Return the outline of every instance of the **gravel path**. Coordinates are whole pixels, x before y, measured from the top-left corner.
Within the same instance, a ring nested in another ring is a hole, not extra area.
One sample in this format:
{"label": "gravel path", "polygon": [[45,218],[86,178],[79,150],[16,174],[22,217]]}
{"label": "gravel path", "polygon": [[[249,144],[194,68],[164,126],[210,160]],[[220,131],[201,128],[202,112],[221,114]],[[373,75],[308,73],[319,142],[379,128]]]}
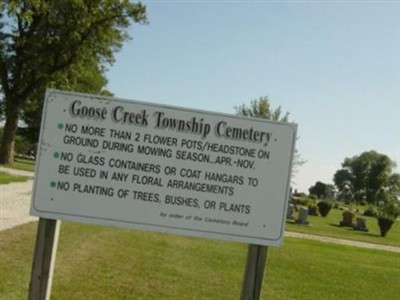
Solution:
{"label": "gravel path", "polygon": [[[37,220],[38,218],[29,215],[33,182],[34,181],[31,179],[26,182],[20,183],[15,183],[0,185],[0,231],[8,229],[18,225]],[[285,232],[285,236],[312,240],[343,245],[382,250],[400,253],[400,247],[382,245],[334,238],[301,233],[291,232]],[[24,171],[21,171],[0,167],[0,172],[6,172],[17,175],[27,176],[33,178],[33,173]]]}
{"label": "gravel path", "polygon": [[[29,215],[33,182],[33,180],[31,179],[25,182],[5,184],[0,185],[0,231],[22,224],[33,221],[38,219]],[[16,175],[22,175],[33,179],[33,173],[29,172],[9,169],[0,167],[0,171]]]}
{"label": "gravel path", "polygon": [[290,232],[286,231],[284,236],[286,236],[305,239],[321,241],[322,242],[332,243],[342,245],[358,247],[372,249],[383,250],[400,253],[400,247],[390,246],[378,244],[349,240],[340,239],[336,238],[321,236],[307,234],[294,232]]}

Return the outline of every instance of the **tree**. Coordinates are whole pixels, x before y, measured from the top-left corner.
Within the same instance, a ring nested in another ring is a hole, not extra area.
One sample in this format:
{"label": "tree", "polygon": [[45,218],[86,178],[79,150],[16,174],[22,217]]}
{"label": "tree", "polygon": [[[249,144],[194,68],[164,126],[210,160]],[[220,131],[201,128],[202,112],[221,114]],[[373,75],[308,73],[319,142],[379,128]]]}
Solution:
{"label": "tree", "polygon": [[400,193],[400,173],[393,173],[389,178],[389,190],[395,194]]}
{"label": "tree", "polygon": [[339,191],[342,191],[347,188],[347,189],[351,189],[352,187],[352,177],[348,169],[339,169],[334,175],[334,176],[333,180]]}
{"label": "tree", "polygon": [[392,166],[394,165],[390,158],[385,155],[377,156],[375,160],[371,162],[370,168],[367,177],[367,186],[366,193],[367,201],[374,204],[375,200],[377,194],[382,188],[389,187],[390,183],[389,179],[391,175]]}
{"label": "tree", "polygon": [[129,38],[127,30],[131,23],[147,23],[145,6],[140,3],[133,4],[128,1],[108,0],[43,1],[14,0],[0,3],[0,72],[1,92],[4,96],[3,103],[6,120],[0,151],[0,163],[9,163],[13,161],[13,152],[15,136],[19,117],[29,101],[38,95],[39,91],[44,90],[54,79],[73,65],[86,60],[91,57],[98,63],[101,70],[114,61],[114,53],[121,49],[123,42]]}
{"label": "tree", "polygon": [[[98,63],[94,58],[86,58],[72,65],[67,69],[54,75],[54,77],[48,84],[47,88],[51,88],[68,91],[77,91],[87,93],[97,94],[112,95],[112,94],[103,88],[107,85],[107,80]],[[40,129],[44,95],[45,90],[39,89],[38,88],[22,109],[21,117],[27,126],[24,130],[25,137],[30,140],[31,143],[35,143],[38,140]]]}
{"label": "tree", "polygon": [[[287,112],[283,114],[281,106],[274,109],[271,106],[269,98],[265,96],[258,99],[252,100],[249,106],[243,104],[235,108],[236,114],[240,116],[244,116],[256,118],[261,118],[276,121],[285,122],[289,122],[289,113]],[[303,165],[306,161],[302,159],[297,149],[295,149],[293,165],[293,169],[292,173],[295,174],[300,166]]]}
{"label": "tree", "polygon": [[317,181],[314,185],[309,188],[309,191],[310,195],[314,195],[321,199],[322,198],[333,198],[335,193],[335,189],[334,185],[330,184],[322,183],[324,182]]}
{"label": "tree", "polygon": [[339,169],[334,175],[334,181],[339,191],[343,194],[351,194],[354,199],[359,203],[365,198],[369,203],[374,204],[377,202],[377,196],[380,191],[389,187],[392,174],[392,170],[395,165],[393,161],[386,155],[373,151],[367,151],[351,158],[346,158],[342,164],[342,169]]}
{"label": "tree", "polygon": [[309,193],[318,197],[319,198],[324,198],[326,194],[327,190],[327,186],[326,184],[319,181],[317,181],[315,185],[310,187],[309,189]]}
{"label": "tree", "polygon": [[309,189],[309,193],[318,197],[319,198],[323,198],[325,196],[326,190],[326,184],[323,183],[319,181],[317,181],[315,185],[310,187]]}
{"label": "tree", "polygon": [[287,111],[283,116],[281,106],[277,107],[276,109],[272,109],[269,98],[265,96],[251,101],[250,106],[246,106],[245,103],[238,107],[235,107],[237,115],[257,118],[261,118],[275,121],[288,122],[289,117],[289,113]]}

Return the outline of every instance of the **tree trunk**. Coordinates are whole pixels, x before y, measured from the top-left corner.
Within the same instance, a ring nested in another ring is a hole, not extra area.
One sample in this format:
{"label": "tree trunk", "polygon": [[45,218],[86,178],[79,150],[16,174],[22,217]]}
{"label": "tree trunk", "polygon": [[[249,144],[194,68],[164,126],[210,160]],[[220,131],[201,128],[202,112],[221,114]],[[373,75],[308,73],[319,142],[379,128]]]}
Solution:
{"label": "tree trunk", "polygon": [[14,151],[15,137],[17,129],[19,116],[19,108],[18,104],[14,102],[10,106],[7,110],[7,114],[6,119],[4,130],[0,148],[0,164],[9,164],[14,162]]}

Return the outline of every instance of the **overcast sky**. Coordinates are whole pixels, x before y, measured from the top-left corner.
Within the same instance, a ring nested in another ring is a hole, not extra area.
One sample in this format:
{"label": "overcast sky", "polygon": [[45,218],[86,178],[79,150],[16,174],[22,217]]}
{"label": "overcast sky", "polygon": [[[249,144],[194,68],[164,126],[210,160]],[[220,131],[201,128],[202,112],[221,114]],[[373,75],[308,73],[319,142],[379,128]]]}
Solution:
{"label": "overcast sky", "polygon": [[234,113],[234,107],[250,101],[261,96],[268,96],[273,107],[282,106],[283,111],[290,112],[290,120],[297,123],[299,139],[297,147],[306,163],[296,175],[294,188],[306,192],[317,180],[332,184],[332,177],[345,158],[357,155],[364,151],[373,150],[386,154],[393,160],[400,164],[400,1],[142,1],[147,7],[150,24],[144,26],[134,25],[130,31],[134,39],[125,44],[107,75],[109,79],[108,89],[118,97],[225,113]]}

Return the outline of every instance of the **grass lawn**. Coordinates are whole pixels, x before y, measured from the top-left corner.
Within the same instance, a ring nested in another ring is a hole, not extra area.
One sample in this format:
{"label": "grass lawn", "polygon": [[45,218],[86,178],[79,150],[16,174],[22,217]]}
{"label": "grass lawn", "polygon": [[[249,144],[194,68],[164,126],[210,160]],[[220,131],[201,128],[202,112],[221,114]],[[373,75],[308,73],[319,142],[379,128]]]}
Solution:
{"label": "grass lawn", "polygon": [[[97,226],[77,224],[64,222],[61,227],[61,231],[54,276],[52,299],[111,299],[141,299],[145,300],[162,299],[239,299],[247,246],[243,244],[184,237]],[[263,299],[285,300],[290,299],[306,300],[321,299],[378,299],[393,300],[398,299],[398,278],[400,278],[400,254],[382,251],[349,247],[291,238],[286,238],[282,248],[270,248],[262,294]],[[1,265],[0,288],[0,299],[26,299],[30,275],[36,227],[36,223],[31,223],[0,233],[0,257]]]}
{"label": "grass lawn", "polygon": [[37,163],[33,160],[30,160],[18,158],[16,158],[13,164],[8,164],[3,166],[6,167],[21,170],[33,172],[35,171],[35,163]]}
{"label": "grass lawn", "polygon": [[6,184],[14,182],[24,182],[28,180],[28,177],[23,176],[19,176],[11,175],[7,173],[3,172],[0,172],[0,185],[2,184]]}
{"label": "grass lawn", "polygon": [[[390,230],[384,238],[380,237],[380,233],[376,218],[374,217],[362,216],[362,213],[356,213],[356,217],[361,217],[367,220],[366,222],[369,232],[360,232],[348,227],[338,227],[339,223],[342,219],[342,215],[343,211],[338,209],[331,209],[327,217],[313,216],[309,216],[310,225],[308,226],[297,224],[290,222],[286,222],[286,230],[289,231],[299,232],[332,237],[344,239],[360,241],[378,244],[392,245],[400,247],[400,221],[395,222]],[[366,205],[363,209],[367,209]],[[297,213],[293,214],[297,217]]]}

